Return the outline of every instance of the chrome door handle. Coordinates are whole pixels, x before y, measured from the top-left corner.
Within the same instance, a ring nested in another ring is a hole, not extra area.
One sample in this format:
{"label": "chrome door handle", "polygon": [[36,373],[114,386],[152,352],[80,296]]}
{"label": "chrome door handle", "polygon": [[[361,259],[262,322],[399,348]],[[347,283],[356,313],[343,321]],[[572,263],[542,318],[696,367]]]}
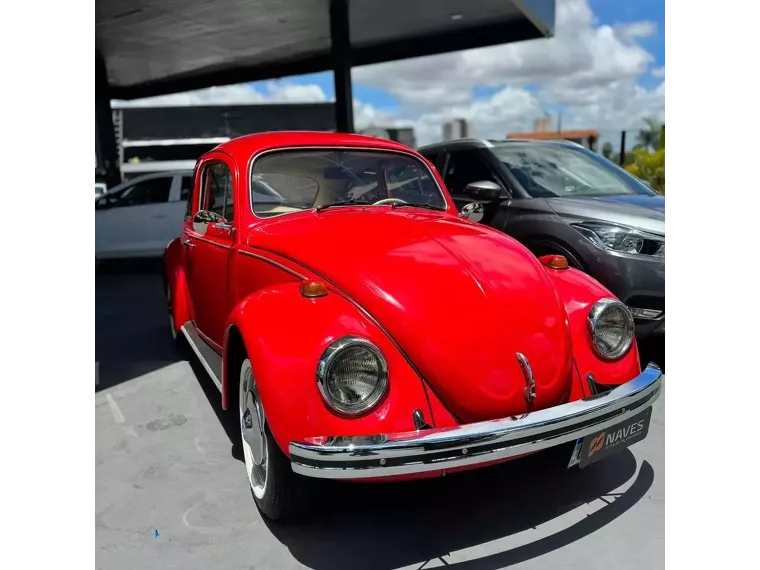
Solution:
{"label": "chrome door handle", "polygon": [[195,245],[192,241],[186,239],[182,239],[181,241],[183,246],[191,248],[196,246]]}

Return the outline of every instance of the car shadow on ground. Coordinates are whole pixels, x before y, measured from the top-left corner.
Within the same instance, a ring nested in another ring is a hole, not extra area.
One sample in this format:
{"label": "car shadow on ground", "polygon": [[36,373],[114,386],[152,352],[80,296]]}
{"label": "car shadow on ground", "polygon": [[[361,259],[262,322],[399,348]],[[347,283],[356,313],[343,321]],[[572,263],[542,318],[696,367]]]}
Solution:
{"label": "car shadow on ground", "polygon": [[144,375],[174,363],[180,359],[170,335],[167,307],[164,297],[160,260],[132,260],[108,262],[96,267],[95,284],[95,353],[97,382],[95,388],[96,392]]}
{"label": "car shadow on ground", "polygon": [[[635,458],[629,449],[583,469],[566,467],[569,456],[551,450],[504,464],[430,480],[382,484],[368,484],[310,480],[312,501],[309,512],[287,525],[262,519],[275,537],[288,548],[296,560],[313,570],[387,570],[417,564],[422,570],[427,562],[439,560],[448,568],[463,570],[495,570],[533,559],[563,547],[593,533],[616,519],[645,497],[655,478],[653,467],[645,460],[638,470]],[[451,552],[477,546],[532,529],[597,499],[609,503],[573,525],[530,543],[465,562],[449,562],[444,559]],[[191,368],[231,442],[231,455],[242,462],[238,428],[235,415],[223,411],[218,390],[200,363],[190,357]],[[614,492],[635,477],[624,493]]]}
{"label": "car shadow on ground", "polygon": [[[630,451],[626,451],[584,469],[567,470],[556,462],[556,456],[533,456],[503,465],[433,480],[393,484],[323,483],[316,503],[304,520],[288,525],[265,521],[276,538],[286,545],[298,562],[316,570],[346,570],[358,568],[384,570],[439,560],[448,568],[472,570],[493,570],[533,559],[572,543],[598,530],[624,513],[645,496],[655,477],[651,464],[644,462],[631,486],[621,495],[611,493],[636,475],[636,460]],[[444,558],[451,552],[477,546],[532,529],[599,498],[608,504],[575,524],[537,540],[494,554],[490,548],[481,556],[466,562],[449,562]]]}

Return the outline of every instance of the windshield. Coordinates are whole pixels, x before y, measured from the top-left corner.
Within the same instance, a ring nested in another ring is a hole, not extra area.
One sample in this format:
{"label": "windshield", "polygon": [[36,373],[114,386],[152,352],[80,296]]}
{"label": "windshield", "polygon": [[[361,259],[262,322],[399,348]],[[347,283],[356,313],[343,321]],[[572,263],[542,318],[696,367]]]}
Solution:
{"label": "windshield", "polygon": [[530,196],[535,197],[602,196],[614,195],[656,195],[653,191],[633,176],[607,159],[584,148],[574,148],[556,145],[510,143],[492,148],[494,153],[507,167]]}
{"label": "windshield", "polygon": [[426,165],[414,157],[388,151],[334,150],[311,150],[281,151],[265,155],[255,161],[251,176],[252,200],[253,212],[260,217],[264,217],[335,205],[349,204],[372,205],[381,200],[391,198],[408,205],[433,209],[445,210],[447,204],[442,192]]}

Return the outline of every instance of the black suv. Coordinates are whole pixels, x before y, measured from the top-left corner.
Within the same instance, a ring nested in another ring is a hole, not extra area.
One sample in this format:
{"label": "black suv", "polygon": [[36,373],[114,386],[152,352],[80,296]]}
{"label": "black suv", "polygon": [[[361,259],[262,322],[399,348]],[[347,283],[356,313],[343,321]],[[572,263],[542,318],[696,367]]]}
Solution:
{"label": "black suv", "polygon": [[629,306],[634,317],[638,337],[664,334],[665,292],[665,200],[641,181],[607,159],[575,143],[562,141],[528,141],[522,140],[490,141],[464,139],[422,147],[418,151],[436,166],[460,212],[466,204],[480,203],[476,208],[468,206],[467,217],[498,229],[517,239],[536,255],[562,254],[571,265],[592,275]]}

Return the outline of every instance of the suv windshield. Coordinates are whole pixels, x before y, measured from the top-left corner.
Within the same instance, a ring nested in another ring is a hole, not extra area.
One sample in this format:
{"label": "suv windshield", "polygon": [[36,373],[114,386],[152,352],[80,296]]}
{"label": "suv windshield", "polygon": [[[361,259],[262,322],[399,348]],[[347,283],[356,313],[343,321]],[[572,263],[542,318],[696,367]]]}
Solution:
{"label": "suv windshield", "polygon": [[335,205],[372,205],[381,200],[390,198],[409,205],[423,208],[445,210],[447,205],[443,193],[426,165],[412,156],[386,151],[317,149],[289,151],[285,150],[267,154],[255,160],[251,175],[252,200],[253,212],[260,217],[264,217]]}
{"label": "suv windshield", "polygon": [[492,148],[497,158],[504,163],[527,193],[533,197],[601,196],[638,194],[643,195],[656,195],[652,190],[633,176],[607,159],[584,148],[557,145],[524,143],[509,143]]}

